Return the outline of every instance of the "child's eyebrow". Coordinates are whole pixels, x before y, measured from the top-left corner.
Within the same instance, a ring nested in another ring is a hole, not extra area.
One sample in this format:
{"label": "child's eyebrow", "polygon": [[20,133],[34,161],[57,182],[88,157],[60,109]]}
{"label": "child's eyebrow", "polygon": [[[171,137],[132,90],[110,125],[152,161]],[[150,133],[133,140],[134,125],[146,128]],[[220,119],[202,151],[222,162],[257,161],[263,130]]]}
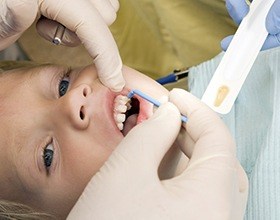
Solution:
{"label": "child's eyebrow", "polygon": [[59,78],[67,73],[67,72],[72,69],[69,67],[57,65],[47,65],[43,66],[38,67],[40,68],[33,69],[35,70],[31,72],[33,76],[38,75],[38,78],[39,76],[41,82],[43,82],[45,88],[44,91],[47,97],[53,97],[54,93],[54,87],[59,80]]}
{"label": "child's eyebrow", "polygon": [[59,65],[47,64],[42,64],[42,65],[35,67],[31,69],[34,75],[35,74],[39,74],[43,72],[44,74],[47,70],[48,71],[52,69],[57,71],[66,69],[69,67]]}

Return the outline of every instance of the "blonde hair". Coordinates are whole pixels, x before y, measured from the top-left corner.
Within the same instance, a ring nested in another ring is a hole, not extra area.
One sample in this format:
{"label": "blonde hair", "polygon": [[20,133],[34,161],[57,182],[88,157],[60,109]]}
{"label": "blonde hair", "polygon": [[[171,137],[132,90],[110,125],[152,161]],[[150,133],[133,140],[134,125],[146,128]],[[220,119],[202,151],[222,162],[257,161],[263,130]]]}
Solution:
{"label": "blonde hair", "polygon": [[1,73],[5,71],[17,69],[32,67],[36,67],[41,65],[45,65],[41,63],[37,63],[32,61],[8,61],[4,60],[6,61],[0,61],[0,71]]}
{"label": "blonde hair", "polygon": [[50,220],[55,219],[55,217],[51,215],[43,213],[38,212],[26,205],[14,202],[12,202],[4,200],[0,200],[0,219],[3,220]]}
{"label": "blonde hair", "polygon": [[[51,215],[45,213],[41,213],[36,211],[27,205],[0,199],[0,219],[3,220],[50,220],[55,219],[55,217]],[[0,76],[7,71],[18,69],[21,69],[33,67],[37,67],[43,65],[34,62],[28,61],[0,61]]]}

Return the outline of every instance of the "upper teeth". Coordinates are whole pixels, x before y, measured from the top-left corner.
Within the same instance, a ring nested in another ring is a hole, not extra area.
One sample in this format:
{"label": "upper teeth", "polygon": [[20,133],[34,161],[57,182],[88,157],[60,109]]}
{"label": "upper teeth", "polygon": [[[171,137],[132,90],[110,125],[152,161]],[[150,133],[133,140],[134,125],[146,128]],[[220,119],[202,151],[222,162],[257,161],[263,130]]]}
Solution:
{"label": "upper teeth", "polygon": [[114,117],[116,124],[119,129],[119,130],[123,130],[124,125],[123,122],[125,121],[126,117],[125,112],[131,108],[130,101],[131,100],[127,97],[122,95],[119,95],[115,98],[114,103]]}

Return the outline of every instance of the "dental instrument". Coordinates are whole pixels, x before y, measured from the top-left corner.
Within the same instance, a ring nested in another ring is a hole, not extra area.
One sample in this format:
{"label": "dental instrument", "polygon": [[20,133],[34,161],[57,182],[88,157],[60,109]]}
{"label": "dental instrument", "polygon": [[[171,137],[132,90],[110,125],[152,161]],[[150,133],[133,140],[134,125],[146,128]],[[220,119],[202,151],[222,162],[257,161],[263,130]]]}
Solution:
{"label": "dental instrument", "polygon": [[[151,97],[139,90],[135,89],[136,90],[131,90],[127,95],[127,96],[130,100],[135,94],[148,101],[157,107],[158,107],[162,104],[160,102]],[[188,118],[185,116],[181,114],[181,121],[185,123],[187,122]]]}
{"label": "dental instrument", "polygon": [[169,74],[166,76],[160,78],[156,80],[156,81],[162,85],[164,85],[170,83],[176,82],[181,79],[187,77],[189,72],[189,69],[184,69],[186,70],[174,70],[173,73]]}
{"label": "dental instrument", "polygon": [[66,28],[62,24],[58,24],[54,37],[52,41],[55,45],[57,45],[61,44],[64,33]]}
{"label": "dental instrument", "polygon": [[253,64],[268,34],[265,25],[265,20],[270,8],[275,0],[255,0],[250,3],[250,9],[248,14],[244,18],[241,23],[220,63],[213,76],[202,98],[202,101],[215,111],[222,114],[226,114],[230,111]]}

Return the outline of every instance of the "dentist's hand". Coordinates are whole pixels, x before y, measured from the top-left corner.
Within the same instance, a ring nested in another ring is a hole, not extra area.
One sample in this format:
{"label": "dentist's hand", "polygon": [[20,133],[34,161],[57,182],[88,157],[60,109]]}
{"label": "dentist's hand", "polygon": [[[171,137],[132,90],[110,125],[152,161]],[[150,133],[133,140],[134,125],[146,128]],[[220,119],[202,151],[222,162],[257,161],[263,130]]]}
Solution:
{"label": "dentist's hand", "polygon": [[62,42],[62,44],[69,46],[75,46],[82,43],[92,57],[97,68],[100,79],[103,84],[115,91],[120,91],[123,87],[125,83],[121,72],[122,62],[115,42],[108,26],[114,22],[119,6],[118,0],[1,0],[0,7],[0,50],[4,49],[17,40],[27,28],[29,28],[34,21],[38,19],[37,26],[38,33],[48,40],[52,41],[57,27],[59,23],[63,24],[66,28]]}
{"label": "dentist's hand", "polygon": [[[262,48],[262,50],[280,46],[280,0],[275,0],[266,18],[266,28],[269,34]],[[248,12],[250,7],[246,4],[245,0],[226,0],[226,6],[230,15],[237,25],[238,24],[239,24]],[[223,50],[227,50],[228,47],[233,37],[234,36],[228,36],[221,41],[221,46]]]}
{"label": "dentist's hand", "polygon": [[[164,103],[151,118],[131,130],[98,173],[90,181],[76,204],[68,216],[68,220],[73,219],[173,219],[213,219],[217,220],[232,219],[242,219],[246,204],[247,192],[247,180],[242,169],[235,156],[235,144],[226,127],[220,119],[208,108],[194,97],[183,90],[173,90],[170,95],[170,101],[174,102],[189,119],[186,125],[186,131],[183,127],[182,133],[188,132],[191,141],[192,155],[186,168],[180,175],[171,179],[163,180],[158,179],[158,167],[164,155],[173,143],[176,138],[181,127],[180,115],[177,108],[172,103]],[[181,139],[183,151],[189,151],[186,140]]]}

